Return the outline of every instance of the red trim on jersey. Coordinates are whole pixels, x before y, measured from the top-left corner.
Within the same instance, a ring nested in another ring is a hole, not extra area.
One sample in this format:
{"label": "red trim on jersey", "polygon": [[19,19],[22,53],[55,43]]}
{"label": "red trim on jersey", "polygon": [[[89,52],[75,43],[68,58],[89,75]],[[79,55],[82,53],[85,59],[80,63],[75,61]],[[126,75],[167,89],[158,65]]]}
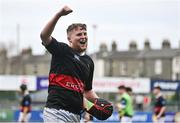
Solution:
{"label": "red trim on jersey", "polygon": [[83,82],[79,79],[68,75],[60,74],[55,74],[51,73],[49,76],[49,85],[55,85],[63,87],[67,89],[82,93],[83,93],[84,89],[84,85]]}

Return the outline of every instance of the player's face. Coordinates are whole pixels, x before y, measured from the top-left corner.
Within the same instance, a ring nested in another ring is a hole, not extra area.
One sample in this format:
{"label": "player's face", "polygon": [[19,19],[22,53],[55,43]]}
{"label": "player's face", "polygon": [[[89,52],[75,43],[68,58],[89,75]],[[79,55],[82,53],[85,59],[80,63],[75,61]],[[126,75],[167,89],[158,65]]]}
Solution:
{"label": "player's face", "polygon": [[70,46],[77,51],[81,53],[82,52],[84,52],[87,48],[88,41],[87,43],[88,40],[87,31],[83,29],[80,27],[77,28],[73,30],[73,31],[68,34],[68,39],[70,43]]}
{"label": "player's face", "polygon": [[160,92],[159,91],[158,89],[154,89],[153,92],[154,95],[156,95]]}

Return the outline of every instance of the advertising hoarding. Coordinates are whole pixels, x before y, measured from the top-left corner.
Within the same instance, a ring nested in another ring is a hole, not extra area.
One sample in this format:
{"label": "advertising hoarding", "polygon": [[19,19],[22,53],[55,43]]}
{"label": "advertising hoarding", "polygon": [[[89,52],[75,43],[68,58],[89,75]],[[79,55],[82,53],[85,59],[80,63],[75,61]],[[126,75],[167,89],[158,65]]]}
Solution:
{"label": "advertising hoarding", "polygon": [[165,80],[153,80],[152,78],[151,83],[151,91],[154,87],[159,86],[160,86],[163,92],[164,91],[169,91],[176,92],[180,92],[180,81]]}
{"label": "advertising hoarding", "polygon": [[21,76],[9,75],[2,75],[4,76],[0,76],[0,90],[3,91],[18,91],[21,84],[26,84],[29,90],[31,91],[35,91],[36,89],[36,76],[25,76],[19,75]]}
{"label": "advertising hoarding", "polygon": [[123,78],[119,77],[121,78],[108,77],[104,77],[102,78],[95,78],[93,84],[93,89],[97,92],[117,92],[118,90],[118,86],[123,85],[127,86],[132,88],[134,94],[135,93],[149,93],[150,91],[150,79],[146,78]]}

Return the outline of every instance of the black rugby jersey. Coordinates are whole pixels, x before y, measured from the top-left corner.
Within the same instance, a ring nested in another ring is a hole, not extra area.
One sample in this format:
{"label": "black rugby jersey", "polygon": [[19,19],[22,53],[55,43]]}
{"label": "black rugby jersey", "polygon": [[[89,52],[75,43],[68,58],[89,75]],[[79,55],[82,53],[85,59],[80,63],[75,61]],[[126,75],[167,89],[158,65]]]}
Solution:
{"label": "black rugby jersey", "polygon": [[25,95],[24,95],[20,103],[20,111],[23,112],[24,112],[24,109],[27,108],[28,108],[28,112],[27,110],[28,113],[31,112],[31,98],[29,94]]}
{"label": "black rugby jersey", "polygon": [[92,88],[92,83],[94,67],[94,64],[91,58],[87,55],[80,56],[78,53],[66,44],[61,42],[59,42],[54,38],[53,37],[51,43],[44,47],[52,54],[51,65],[49,76],[48,99],[47,97],[46,107],[51,108],[59,109],[63,109],[76,114],[80,114],[80,112],[83,108],[83,92],[86,90],[91,90]]}
{"label": "black rugby jersey", "polygon": [[[166,106],[166,101],[163,96],[158,96],[160,97],[156,98],[155,102],[154,111],[155,115],[158,115],[159,114],[162,107],[165,106]],[[165,111],[162,115],[162,117],[165,116]]]}

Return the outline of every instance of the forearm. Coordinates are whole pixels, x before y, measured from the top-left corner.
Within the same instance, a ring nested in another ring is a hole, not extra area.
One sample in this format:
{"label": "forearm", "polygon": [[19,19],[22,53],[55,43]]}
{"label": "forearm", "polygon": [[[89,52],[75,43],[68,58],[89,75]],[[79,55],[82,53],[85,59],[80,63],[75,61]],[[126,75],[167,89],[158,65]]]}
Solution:
{"label": "forearm", "polygon": [[99,98],[96,93],[92,90],[88,91],[85,91],[84,96],[86,99]]}
{"label": "forearm", "polygon": [[165,111],[166,107],[162,107],[158,115],[160,118],[162,115]]}
{"label": "forearm", "polygon": [[91,90],[89,91],[85,91],[84,93],[83,104],[84,102],[83,106],[84,104],[84,108],[87,108],[87,104],[89,101],[88,100],[95,98],[99,98],[95,92]]}
{"label": "forearm", "polygon": [[61,13],[57,12],[59,13],[56,13],[52,19],[46,24],[42,31],[40,35],[43,42],[43,43],[47,44],[50,43],[51,39],[51,35],[56,25],[56,24],[61,16]]}
{"label": "forearm", "polygon": [[51,35],[56,25],[56,24],[61,16],[63,16],[67,15],[73,11],[67,6],[64,6],[61,10],[57,12],[54,16],[46,25],[42,31],[40,35],[41,39],[42,39],[43,43],[47,45],[48,44],[51,42]]}

